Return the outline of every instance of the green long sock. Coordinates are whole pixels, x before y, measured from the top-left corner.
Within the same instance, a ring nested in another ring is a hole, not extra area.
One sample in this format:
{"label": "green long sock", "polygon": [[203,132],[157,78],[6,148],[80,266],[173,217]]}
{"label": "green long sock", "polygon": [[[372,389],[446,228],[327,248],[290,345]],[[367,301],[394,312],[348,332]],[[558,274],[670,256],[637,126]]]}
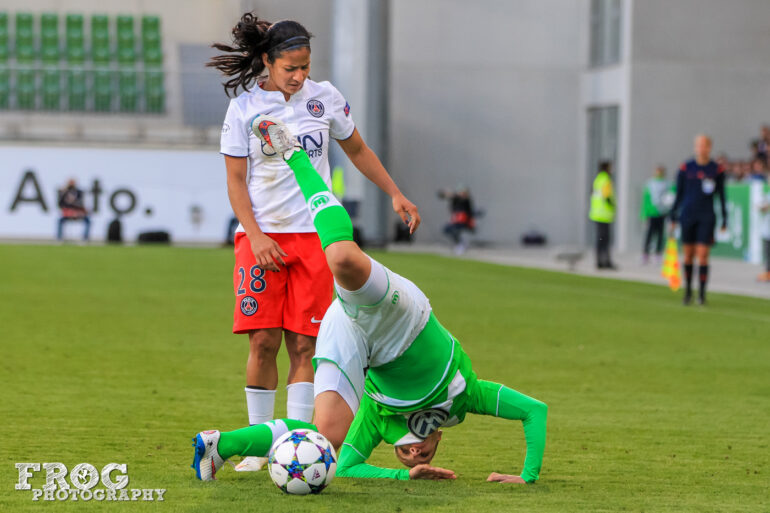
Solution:
{"label": "green long sock", "polygon": [[275,440],[290,430],[299,429],[310,429],[317,432],[317,428],[313,424],[291,419],[279,419],[228,432],[222,432],[217,448],[217,452],[225,460],[235,455],[266,457]]}
{"label": "green long sock", "polygon": [[292,170],[305,199],[323,248],[337,241],[353,240],[353,229],[352,222],[347,212],[329,190],[327,186],[312,164],[308,156],[304,150],[296,150],[286,162]]}

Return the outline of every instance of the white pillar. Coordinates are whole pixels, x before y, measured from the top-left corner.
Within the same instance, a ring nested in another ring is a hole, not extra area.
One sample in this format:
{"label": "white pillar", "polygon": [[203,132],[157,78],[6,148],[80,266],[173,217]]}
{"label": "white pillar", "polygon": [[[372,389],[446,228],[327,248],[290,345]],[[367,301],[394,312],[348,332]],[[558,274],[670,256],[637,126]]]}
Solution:
{"label": "white pillar", "polygon": [[[385,0],[334,0],[332,11],[332,82],[341,92],[351,106],[351,114],[358,131],[387,167],[385,135],[387,131],[386,102],[388,58],[387,47],[389,1]],[[358,216],[353,222],[363,229],[365,238],[369,240],[383,240],[387,236],[386,223],[390,217],[384,207],[387,203],[378,188],[357,171],[338,146],[334,145],[330,154],[333,165],[342,165],[345,171],[346,199],[361,201]]]}

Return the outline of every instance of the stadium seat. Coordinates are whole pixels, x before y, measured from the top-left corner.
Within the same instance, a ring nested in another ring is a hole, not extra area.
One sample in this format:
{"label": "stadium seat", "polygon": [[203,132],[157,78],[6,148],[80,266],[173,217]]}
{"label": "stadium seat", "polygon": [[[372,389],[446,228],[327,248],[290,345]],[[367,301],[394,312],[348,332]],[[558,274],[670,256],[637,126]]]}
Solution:
{"label": "stadium seat", "polygon": [[109,37],[109,21],[107,16],[101,15],[95,15],[91,17],[91,55],[94,65],[99,66],[109,65],[111,55]]}
{"label": "stadium seat", "polygon": [[4,67],[0,67],[0,109],[8,109],[10,102],[10,70]]}
{"label": "stadium seat", "polygon": [[17,107],[21,109],[30,110],[36,108],[36,99],[35,72],[30,69],[19,69],[16,74],[16,99]]}
{"label": "stadium seat", "polygon": [[161,45],[160,20],[157,16],[144,16],[142,19],[142,55],[145,65],[161,65],[163,58]]}
{"label": "stadium seat", "polygon": [[16,58],[18,63],[23,64],[30,64],[35,61],[36,55],[34,44],[34,38],[33,15],[28,13],[16,13],[16,35],[15,39],[16,45]]}
{"label": "stadium seat", "polygon": [[9,40],[8,17],[7,13],[3,12],[0,12],[0,63],[3,63],[7,62],[10,53],[9,48]]}
{"label": "stadium seat", "polygon": [[61,76],[58,69],[45,69],[42,74],[42,98],[43,108],[47,110],[59,110],[61,103]]}
{"label": "stadium seat", "polygon": [[138,89],[137,84],[137,73],[132,70],[123,70],[119,72],[119,96],[120,110],[124,112],[135,112],[137,109]]}
{"label": "stadium seat", "polygon": [[68,14],[66,20],[66,54],[67,62],[71,65],[83,64],[85,60],[85,53],[83,19],[83,15],[73,14]]}
{"label": "stadium seat", "polygon": [[81,69],[74,69],[67,72],[68,109],[71,111],[81,111],[86,109],[86,95],[87,91],[86,86],[86,73]]}
{"label": "stadium seat", "polygon": [[59,36],[58,25],[59,19],[57,14],[47,13],[40,16],[40,28],[41,26],[40,36],[41,40],[40,53],[41,58],[44,64],[54,64],[58,63],[60,54],[59,49]]}
{"label": "stadium seat", "polygon": [[95,70],[93,77],[93,88],[94,110],[103,112],[111,110],[112,99],[113,95],[112,75],[110,71],[104,70]]}
{"label": "stadium seat", "polygon": [[145,72],[144,92],[145,102],[145,108],[146,112],[155,113],[164,113],[165,105],[164,76],[162,71],[158,70]]}
{"label": "stadium seat", "polygon": [[118,52],[118,62],[122,65],[133,65],[136,59],[134,25],[134,17],[122,15],[117,17],[117,28],[118,42],[117,46]]}

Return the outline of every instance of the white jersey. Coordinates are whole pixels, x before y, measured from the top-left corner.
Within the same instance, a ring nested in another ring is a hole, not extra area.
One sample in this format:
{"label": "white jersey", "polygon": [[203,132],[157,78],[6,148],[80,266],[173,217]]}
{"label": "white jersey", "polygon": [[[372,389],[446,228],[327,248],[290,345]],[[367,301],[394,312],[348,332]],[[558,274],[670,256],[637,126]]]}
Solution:
{"label": "white jersey", "polygon": [[362,396],[364,385],[364,369],[383,365],[392,361],[404,353],[426,325],[432,311],[428,298],[416,285],[407,279],[385,268],[388,279],[387,291],[379,302],[370,306],[357,306],[342,302],[339,297],[334,300],[322,320],[316,344],[315,361],[324,360],[330,361],[337,365],[353,386],[359,400]]}
{"label": "white jersey", "polygon": [[[329,187],[331,183],[328,151],[330,138],[344,140],[351,136],[355,127],[350,115],[350,107],[337,89],[327,81],[318,83],[308,79],[304,83],[302,88],[287,101],[281,91],[266,91],[257,86],[231,100],[222,129],[221,142],[221,153],[235,157],[248,157],[248,174],[247,183],[254,216],[261,230],[266,233],[292,233],[315,232],[314,227],[301,192],[290,168],[282,159],[271,157],[276,153],[251,132],[251,122],[259,114],[270,115],[283,121],[295,135],[309,156],[314,167]],[[237,231],[244,231],[240,224]]]}

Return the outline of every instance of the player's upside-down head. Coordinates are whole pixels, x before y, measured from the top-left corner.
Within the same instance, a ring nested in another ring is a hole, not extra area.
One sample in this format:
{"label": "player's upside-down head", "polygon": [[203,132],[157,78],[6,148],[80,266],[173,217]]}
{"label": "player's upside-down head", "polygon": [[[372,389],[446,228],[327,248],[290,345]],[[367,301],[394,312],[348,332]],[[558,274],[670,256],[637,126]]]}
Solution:
{"label": "player's upside-down head", "polygon": [[421,442],[409,444],[399,445],[395,446],[395,454],[399,461],[406,466],[411,468],[421,464],[429,464],[435,456],[437,450],[438,444],[441,439],[442,431],[438,430],[432,433],[425,439]]}

